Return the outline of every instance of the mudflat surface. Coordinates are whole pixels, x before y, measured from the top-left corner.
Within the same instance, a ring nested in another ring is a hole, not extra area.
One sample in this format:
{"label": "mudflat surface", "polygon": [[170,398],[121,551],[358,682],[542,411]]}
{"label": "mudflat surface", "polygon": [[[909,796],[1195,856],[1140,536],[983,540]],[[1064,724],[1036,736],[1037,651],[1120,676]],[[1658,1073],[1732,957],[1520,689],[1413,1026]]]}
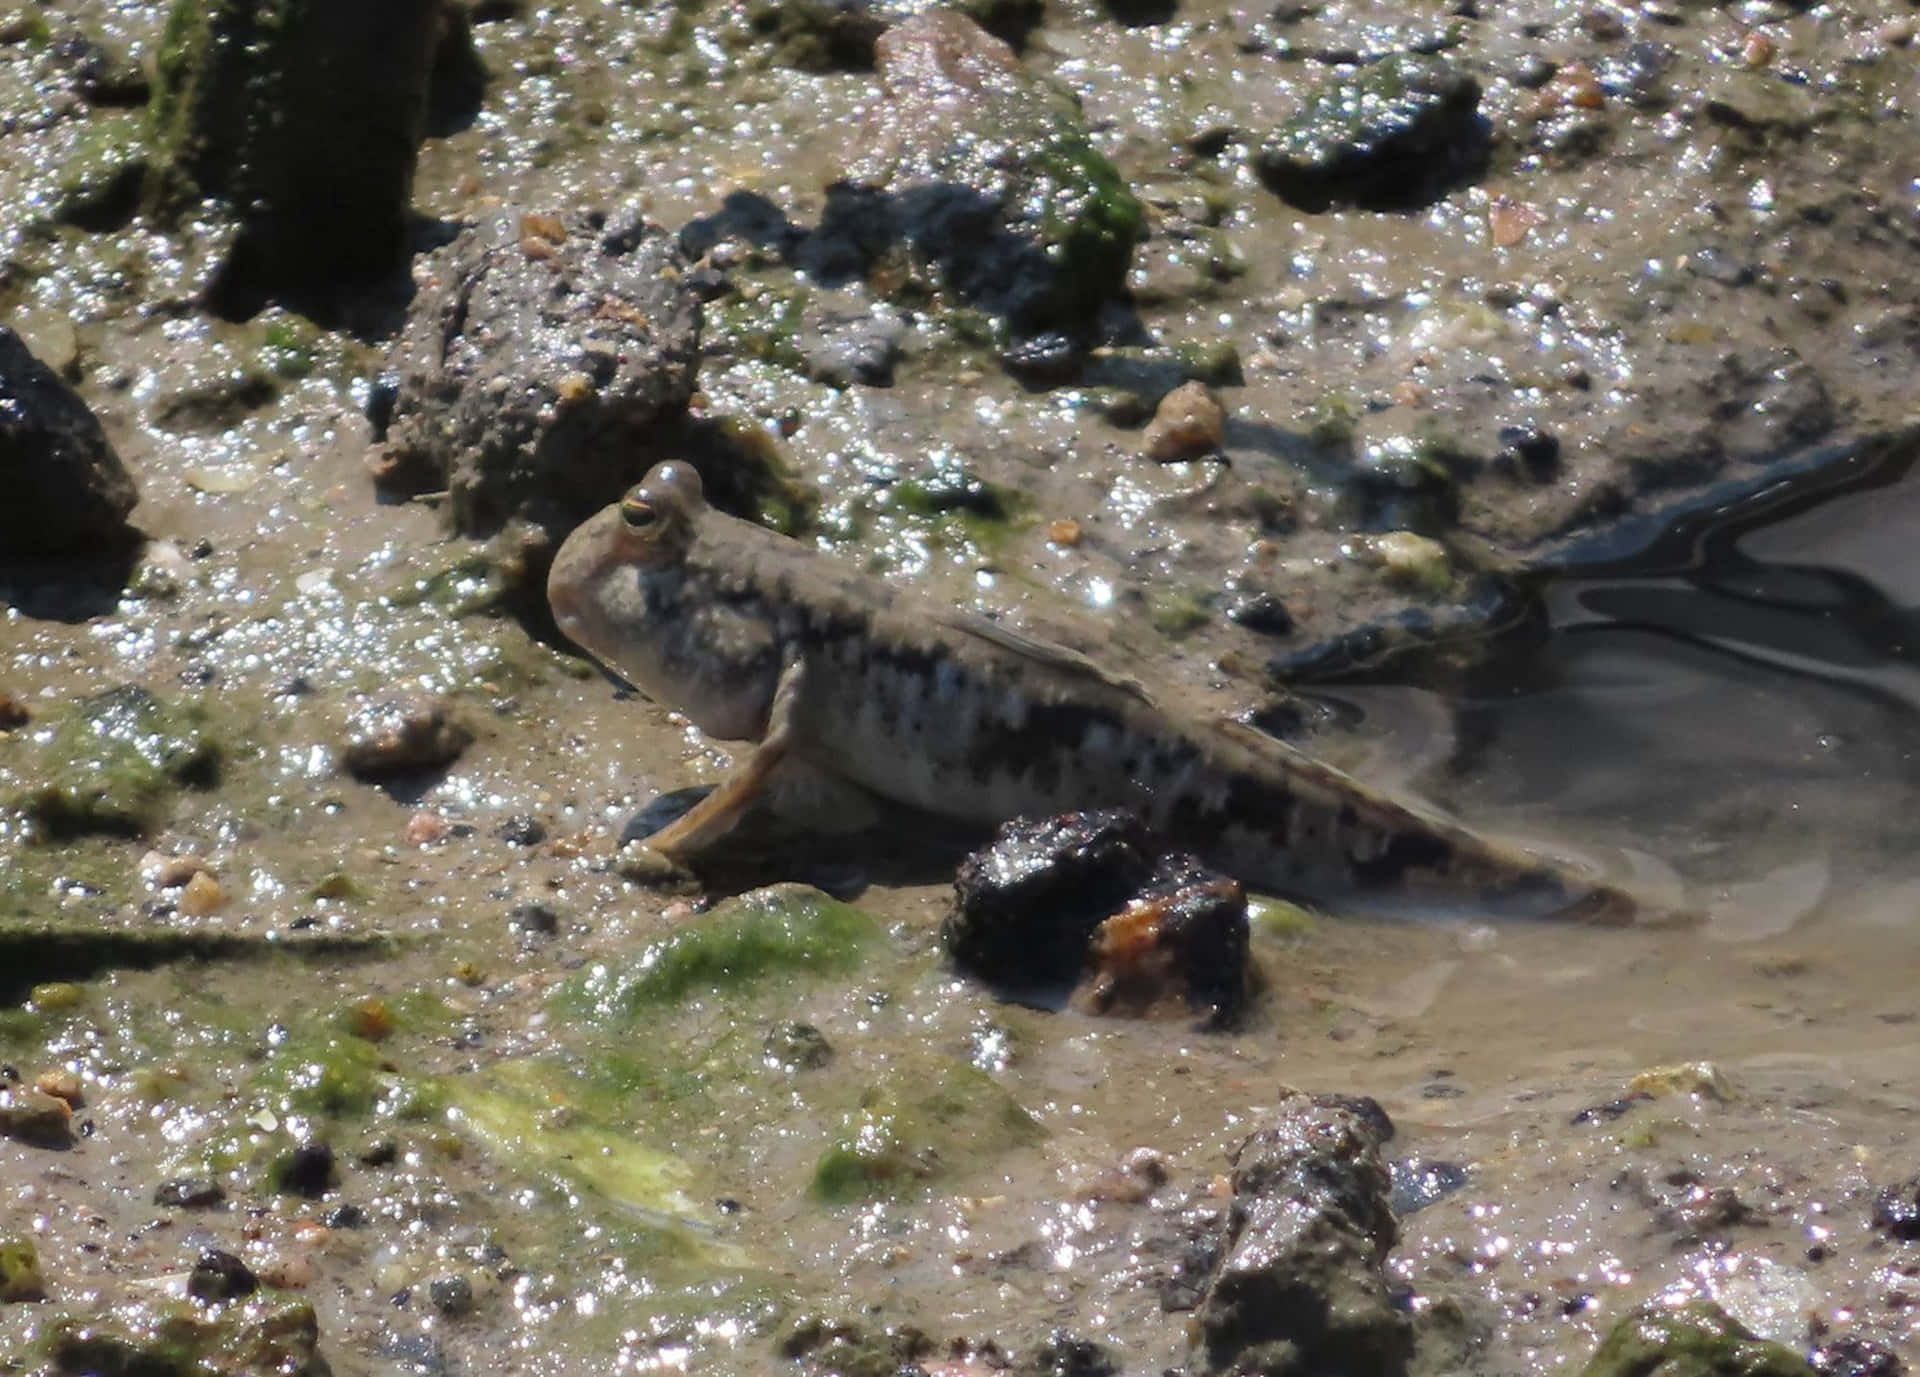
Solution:
{"label": "mudflat surface", "polygon": [[[334,1372],[773,1371],[814,1315],[967,1371],[1031,1357],[1056,1329],[1102,1343],[1129,1373],[1188,1364],[1187,1315],[1165,1306],[1185,1245],[1224,1204],[1226,1156],[1289,1086],[1377,1097],[1408,1179],[1463,1183],[1404,1218],[1390,1263],[1440,1370],[1536,1374],[1578,1368],[1618,1316],[1656,1294],[1710,1294],[1755,1329],[1801,1349],[1838,1333],[1909,1348],[1919,1249],[1870,1226],[1875,1191],[1912,1176],[1920,885],[1909,854],[1915,699],[1905,426],[1920,321],[1909,167],[1914,73],[1910,6],[1432,6],[1182,7],[1167,23],[1128,28],[1092,4],[1049,8],[1021,60],[1064,84],[1148,212],[1125,327],[1066,383],[1023,387],[950,303],[887,305],[877,284],[821,288],[723,217],[736,192],[811,226],[880,98],[870,70],[803,70],[746,10],[579,3],[477,24],[491,85],[475,119],[422,149],[416,206],[451,223],[506,204],[545,213],[635,204],[670,230],[722,216],[704,251],[734,288],[707,309],[698,411],[762,435],[813,501],[801,535],[835,554],[1110,656],[1150,656],[1202,706],[1257,710],[1356,773],[1419,789],[1485,829],[1565,847],[1656,891],[1686,887],[1712,914],[1700,930],[1603,932],[1445,918],[1386,926],[1262,903],[1253,944],[1266,989],[1248,1026],[1230,1034],[1010,1006],[952,973],[937,945],[947,877],[866,887],[848,913],[803,890],[720,902],[639,888],[612,868],[624,820],[659,792],[718,779],[735,756],[499,611],[480,547],[449,537],[433,501],[383,502],[367,474],[364,406],[397,318],[336,332],[278,306],[239,323],[194,308],[195,244],[131,219],[99,229],[56,223],[63,176],[135,139],[139,112],[75,95],[73,33],[137,64],[152,53],[164,15],[152,4],[38,4],[0,50],[0,312],[92,405],[139,484],[145,548],[125,583],[86,565],[0,575],[0,686],[26,718],[0,734],[0,922],[244,939],[216,958],[33,969],[0,1010],[0,1058],[25,1081],[65,1070],[81,1087],[65,1149],[0,1138],[0,1230],[35,1240],[48,1299],[0,1306],[0,1366],[26,1367],[56,1317],[153,1313],[210,1246],[313,1305]],[[1486,157],[1408,206],[1298,210],[1262,181],[1259,150],[1355,57],[1431,49],[1478,82]],[[24,803],[55,769],[55,728],[76,700],[130,683],[202,715],[220,766],[165,793],[146,837],[35,840]],[[474,738],[452,763],[369,784],[343,768],[355,720],[391,697],[441,699]],[[1143,455],[1144,359],[1164,377],[1211,371],[1228,413],[1223,456],[1162,465]],[[831,385],[804,361],[837,326],[878,316],[902,326],[893,386]],[[800,932],[720,982],[673,941],[703,923]],[[829,1159],[868,1132],[905,1144],[868,1199],[837,1194]],[[1655,538],[1685,516],[1792,475],[1809,492]],[[318,1141],[335,1157],[315,1196],[288,1189],[288,1153]],[[187,1176],[220,1184],[220,1204],[156,1204],[158,1187]],[[1141,1146],[1164,1158],[1165,1183],[1140,1190],[1120,1163]],[[202,860],[214,887],[179,887],[151,855]],[[1512,455],[1521,433],[1554,437],[1552,466]],[[1286,608],[1285,629],[1244,609],[1262,594]]]}

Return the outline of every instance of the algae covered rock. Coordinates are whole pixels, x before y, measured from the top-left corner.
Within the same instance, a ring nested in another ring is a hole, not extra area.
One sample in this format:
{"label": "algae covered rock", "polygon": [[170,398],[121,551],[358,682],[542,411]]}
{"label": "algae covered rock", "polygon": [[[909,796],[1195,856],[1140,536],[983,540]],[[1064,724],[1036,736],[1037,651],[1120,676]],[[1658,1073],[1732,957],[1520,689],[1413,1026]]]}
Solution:
{"label": "algae covered rock", "polygon": [[60,1374],[140,1374],[144,1377],[188,1377],[211,1372],[282,1377],[323,1377],[331,1370],[320,1350],[320,1326],[311,1303],[262,1289],[241,1300],[208,1307],[189,1300],[120,1306],[99,1316],[58,1320],[49,1325],[41,1342],[48,1370]]}
{"label": "algae covered rock", "polygon": [[378,278],[405,262],[415,153],[425,131],[435,54],[446,27],[441,0],[175,0],[160,47],[150,115],[155,149],[148,199],[163,212],[187,212],[208,199],[219,205],[235,231],[224,265],[225,287],[245,291]]}
{"label": "algae covered rock", "polygon": [[57,837],[94,833],[140,836],[159,826],[175,793],[184,786],[203,787],[213,783],[223,750],[197,709],[166,704],[142,687],[127,685],[78,700],[60,718],[42,749],[34,782],[18,802],[44,831]]}
{"label": "algae covered rock", "polygon": [[1144,221],[1142,208],[1113,165],[1096,151],[1073,95],[1025,68],[1011,48],[958,11],[935,9],[889,28],[876,43],[877,68],[886,94],[858,159],[832,193],[818,238],[844,237],[866,254],[902,243],[915,269],[932,269],[921,281],[999,317],[1016,337],[1048,330],[1083,331],[1103,302],[1119,295]]}
{"label": "algae covered rock", "polygon": [[1217,1264],[1196,1315],[1205,1372],[1288,1377],[1335,1371],[1354,1377],[1390,1377],[1404,1371],[1414,1345],[1409,1317],[1393,1303],[1383,1267],[1398,1230],[1390,1205],[1392,1179],[1379,1150],[1393,1130],[1383,1111],[1369,1100],[1291,1092],[1271,1125],[1252,1134],[1233,1155],[1233,1198]]}
{"label": "algae covered rock", "polygon": [[1257,158],[1258,171],[1286,202],[1312,213],[1347,204],[1367,209],[1411,208],[1430,203],[1485,162],[1487,136],[1477,112],[1481,92],[1477,81],[1443,56],[1397,53],[1336,77],[1266,141]]}
{"label": "algae covered rock", "polygon": [[427,279],[388,360],[394,399],[369,460],[382,483],[407,491],[449,490],[452,523],[465,534],[488,536],[516,517],[554,534],[619,496],[657,457],[648,447],[657,426],[682,415],[695,386],[699,331],[698,302],[682,277],[686,263],[669,235],[633,219],[610,224],[599,216],[561,216],[508,210],[491,215],[427,259]]}
{"label": "algae covered rock", "polygon": [[31,1237],[21,1234],[0,1234],[0,1302],[33,1301],[45,1296],[45,1280],[41,1270],[36,1247]]}
{"label": "algae covered rock", "polygon": [[1801,1355],[1781,1345],[1759,1339],[1711,1302],[1697,1301],[1677,1308],[1650,1304],[1627,1316],[1613,1329],[1583,1371],[1582,1377],[1809,1377],[1813,1370]]}
{"label": "algae covered rock", "polygon": [[0,563],[15,559],[84,552],[126,540],[125,519],[138,501],[135,485],[91,410],[53,370],[34,356],[14,331],[0,324],[0,490]]}

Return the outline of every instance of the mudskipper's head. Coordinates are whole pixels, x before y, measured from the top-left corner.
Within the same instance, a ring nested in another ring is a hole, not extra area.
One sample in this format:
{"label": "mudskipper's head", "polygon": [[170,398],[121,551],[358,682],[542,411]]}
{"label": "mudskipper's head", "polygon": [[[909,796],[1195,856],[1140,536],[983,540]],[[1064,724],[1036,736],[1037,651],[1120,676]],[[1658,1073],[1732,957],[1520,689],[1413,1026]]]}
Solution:
{"label": "mudskipper's head", "polygon": [[679,615],[681,569],[706,506],[699,474],[685,462],[658,463],[624,497],[580,525],[559,548],[548,579],[548,598],[559,628],[570,639],[653,695],[672,702],[673,694],[656,692],[655,677],[665,629],[661,623]]}

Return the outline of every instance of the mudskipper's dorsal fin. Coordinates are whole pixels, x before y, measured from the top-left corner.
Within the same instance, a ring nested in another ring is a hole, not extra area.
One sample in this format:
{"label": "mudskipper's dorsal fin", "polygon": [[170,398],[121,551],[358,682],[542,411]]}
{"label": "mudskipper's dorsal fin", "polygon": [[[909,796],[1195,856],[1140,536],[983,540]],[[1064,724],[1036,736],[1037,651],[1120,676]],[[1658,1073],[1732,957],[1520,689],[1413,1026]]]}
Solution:
{"label": "mudskipper's dorsal fin", "polygon": [[1157,706],[1146,688],[1135,679],[1114,673],[1080,652],[1060,644],[1033,637],[982,616],[954,609],[941,609],[936,615],[943,625],[1034,661],[1050,669],[1086,678],[1125,693],[1147,706]]}

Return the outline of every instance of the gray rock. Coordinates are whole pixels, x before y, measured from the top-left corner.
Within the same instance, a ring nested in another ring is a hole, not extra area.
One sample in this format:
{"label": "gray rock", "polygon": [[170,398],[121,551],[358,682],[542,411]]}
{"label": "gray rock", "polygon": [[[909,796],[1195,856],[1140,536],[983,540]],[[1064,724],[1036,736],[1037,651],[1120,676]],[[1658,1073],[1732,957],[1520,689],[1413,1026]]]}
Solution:
{"label": "gray rock", "polygon": [[894,26],[876,42],[877,68],[886,94],[864,141],[866,151],[835,190],[807,252],[827,264],[877,255],[904,244],[918,280],[904,283],[916,292],[935,284],[1002,319],[1016,337],[1051,330],[1080,330],[1102,303],[1119,295],[1145,221],[1142,208],[1114,166],[1095,149],[1073,95],[1025,68],[1012,49],[959,12],[935,9]]}
{"label": "gray rock", "polygon": [[34,356],[12,330],[0,324],[0,484],[8,496],[0,505],[0,561],[81,552],[123,542],[129,533],[124,522],[138,500],[135,485],[90,409],[52,370]]}
{"label": "gray rock", "polygon": [[342,759],[348,770],[358,778],[374,780],[414,771],[435,769],[449,765],[473,742],[473,733],[457,718],[448,700],[432,697],[364,700],[351,713]]}
{"label": "gray rock", "polygon": [[1295,1093],[1283,1103],[1275,1123],[1251,1135],[1234,1154],[1231,1206],[1220,1260],[1197,1310],[1203,1373],[1299,1377],[1335,1370],[1349,1377],[1382,1377],[1403,1372],[1414,1348],[1410,1318],[1393,1304],[1382,1266],[1397,1236],[1389,1172],[1379,1153],[1385,1116],[1371,1101]]}
{"label": "gray rock", "polygon": [[619,496],[655,460],[647,442],[659,423],[680,416],[695,389],[700,308],[683,278],[686,263],[669,235],[631,219],[610,227],[597,217],[562,217],[506,210],[493,215],[426,260],[426,280],[388,362],[394,389],[390,419],[369,460],[381,481],[406,491],[450,490],[453,524],[466,534],[490,535],[516,516],[556,533]]}

